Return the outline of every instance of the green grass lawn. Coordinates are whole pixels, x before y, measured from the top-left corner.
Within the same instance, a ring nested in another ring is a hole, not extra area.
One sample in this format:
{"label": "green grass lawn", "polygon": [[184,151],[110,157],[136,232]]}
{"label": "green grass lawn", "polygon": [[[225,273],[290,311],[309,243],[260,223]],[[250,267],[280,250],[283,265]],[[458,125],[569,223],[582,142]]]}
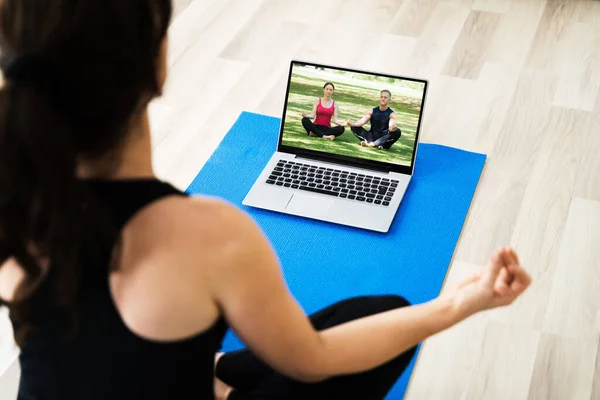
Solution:
{"label": "green grass lawn", "polygon": [[[322,80],[307,76],[295,74],[292,78],[286,113],[282,145],[291,146],[349,156],[405,165],[410,165],[420,110],[420,101],[410,98],[397,95],[393,96],[389,106],[395,111],[399,127],[402,132],[401,138],[388,150],[379,150],[371,148],[363,148],[350,129],[346,128],[344,134],[332,141],[316,137],[309,137],[301,124],[302,112],[310,114],[314,100],[323,95]],[[351,120],[356,121],[363,117],[368,110],[378,106],[379,96],[379,91],[366,87],[359,86],[362,81],[358,80],[352,84],[336,84],[336,88],[333,98],[338,104],[339,112],[338,118],[342,121]],[[363,127],[369,130],[369,123]],[[388,88],[383,83],[381,89]],[[394,88],[389,89],[394,93]]]}

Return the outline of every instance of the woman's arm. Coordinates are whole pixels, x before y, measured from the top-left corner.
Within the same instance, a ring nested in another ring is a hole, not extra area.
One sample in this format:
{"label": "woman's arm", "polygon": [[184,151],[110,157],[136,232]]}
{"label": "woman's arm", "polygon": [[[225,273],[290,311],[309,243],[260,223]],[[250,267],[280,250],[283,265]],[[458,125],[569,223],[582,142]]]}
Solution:
{"label": "woman's arm", "polygon": [[136,215],[124,229],[116,271],[110,278],[111,294],[124,322],[132,332],[147,339],[161,341],[180,340],[196,334],[223,315],[231,327],[253,352],[278,372],[300,381],[319,381],[335,375],[361,372],[385,363],[430,336],[486,308],[509,304],[528,286],[527,276],[513,260],[515,266],[499,267],[498,257],[482,275],[471,280],[453,295],[446,295],[421,305],[406,307],[356,320],[320,332],[315,330],[302,309],[290,293],[282,276],[277,258],[266,239],[251,218],[236,208],[220,201],[208,200],[192,201],[179,197],[170,197],[152,204]]}
{"label": "woman's arm", "polygon": [[303,118],[307,118],[312,119],[316,118],[317,108],[318,103],[319,99],[316,99],[313,105],[313,107],[310,115],[307,115],[307,114],[303,112],[302,115]]}
{"label": "woman's arm", "polygon": [[[461,321],[480,310],[471,306],[479,302],[456,301],[460,296],[441,297],[420,305],[393,310],[353,321],[319,332],[315,331],[304,312],[289,292],[282,277],[277,259],[268,242],[249,217],[237,210],[231,212],[236,214],[236,230],[240,236],[237,254],[223,270],[217,286],[217,300],[232,328],[254,353],[280,373],[301,381],[319,381],[335,375],[356,373],[368,370],[383,364],[429,337]],[[471,304],[468,308],[463,304]]]}
{"label": "woman's arm", "polygon": [[349,125],[348,124],[347,121],[342,121],[338,119],[338,106],[336,101],[334,104],[334,112],[333,117],[332,119],[335,124],[338,125],[345,127]]}

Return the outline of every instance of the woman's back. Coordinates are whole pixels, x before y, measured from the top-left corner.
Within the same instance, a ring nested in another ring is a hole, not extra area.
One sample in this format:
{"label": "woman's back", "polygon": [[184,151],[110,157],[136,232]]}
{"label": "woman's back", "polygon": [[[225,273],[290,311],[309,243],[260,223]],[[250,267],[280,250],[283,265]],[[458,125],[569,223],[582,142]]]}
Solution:
{"label": "woman's back", "polygon": [[[30,332],[22,346],[21,358],[22,376],[19,399],[38,398],[61,399],[150,399],[183,398],[211,399],[213,395],[213,373],[215,352],[219,349],[226,327],[222,318],[201,333],[181,340],[159,341],[145,339],[133,333],[122,318],[113,297],[120,278],[109,277],[110,255],[113,249],[97,243],[85,243],[81,292],[78,298],[75,331],[71,332],[68,318],[56,307],[49,307],[55,297],[51,289],[55,276],[51,267],[48,275],[32,299],[33,311],[42,318],[40,330]],[[159,201],[183,195],[170,185],[152,179],[119,181],[99,181],[86,183],[120,228],[136,229],[137,220],[146,218],[138,214],[151,214]],[[135,245],[124,238],[119,246],[130,252]]]}

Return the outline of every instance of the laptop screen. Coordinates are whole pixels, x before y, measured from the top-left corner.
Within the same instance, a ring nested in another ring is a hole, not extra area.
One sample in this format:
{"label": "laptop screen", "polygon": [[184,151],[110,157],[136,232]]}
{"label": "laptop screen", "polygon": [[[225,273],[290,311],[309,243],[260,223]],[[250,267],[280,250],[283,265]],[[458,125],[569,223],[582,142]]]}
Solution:
{"label": "laptop screen", "polygon": [[392,164],[398,166],[412,167],[420,123],[427,81],[361,72],[346,69],[329,67],[295,61],[292,62],[282,125],[281,145],[293,148],[362,160],[376,164]]}

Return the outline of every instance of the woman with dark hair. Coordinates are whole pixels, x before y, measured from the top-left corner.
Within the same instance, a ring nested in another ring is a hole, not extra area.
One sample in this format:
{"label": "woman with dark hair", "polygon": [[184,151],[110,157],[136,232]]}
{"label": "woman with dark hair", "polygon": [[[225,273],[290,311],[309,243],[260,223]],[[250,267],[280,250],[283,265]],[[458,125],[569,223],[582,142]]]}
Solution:
{"label": "woman with dark hair", "polygon": [[[0,89],[0,300],[8,307],[20,349],[21,377],[18,399],[208,399],[217,398],[242,399],[382,399],[408,365],[419,342],[481,310],[512,303],[530,283],[512,250],[502,250],[493,256],[489,266],[439,298],[412,308],[398,295],[350,298],[307,317],[286,288],[276,256],[267,241],[250,217],[225,202],[207,198],[191,198],[155,176],[152,163],[147,104],[160,93],[166,78],[167,29],[171,13],[169,0],[5,0],[0,3],[0,64],[6,84]],[[249,350],[217,355],[227,328],[231,327],[247,345]]]}
{"label": "woman with dark hair", "polygon": [[[338,116],[339,108],[336,101],[332,99],[335,87],[333,83],[328,82],[323,85],[324,94],[322,98],[315,99],[310,116],[303,112],[302,115],[302,124],[309,136],[316,137],[320,137],[324,139],[333,140],[344,133],[344,128],[349,125],[347,121],[339,121]],[[332,120],[338,126],[332,127],[331,124]]]}

